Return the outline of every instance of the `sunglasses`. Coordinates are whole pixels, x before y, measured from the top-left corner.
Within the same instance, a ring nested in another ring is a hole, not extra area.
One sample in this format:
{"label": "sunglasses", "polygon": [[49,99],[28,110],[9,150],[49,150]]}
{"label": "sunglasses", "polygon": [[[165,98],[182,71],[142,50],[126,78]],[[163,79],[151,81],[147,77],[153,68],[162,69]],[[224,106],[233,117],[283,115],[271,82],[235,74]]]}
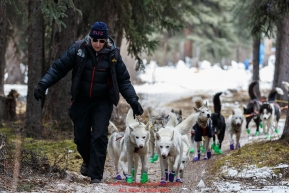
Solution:
{"label": "sunglasses", "polygon": [[104,43],[107,42],[103,39],[97,39],[93,38],[92,41],[95,42]]}

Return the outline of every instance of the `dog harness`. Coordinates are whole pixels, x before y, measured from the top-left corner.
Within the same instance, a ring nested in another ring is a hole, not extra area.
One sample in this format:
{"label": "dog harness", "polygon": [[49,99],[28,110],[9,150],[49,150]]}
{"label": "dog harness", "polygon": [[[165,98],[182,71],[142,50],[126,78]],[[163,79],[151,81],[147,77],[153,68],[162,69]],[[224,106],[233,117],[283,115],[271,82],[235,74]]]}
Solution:
{"label": "dog harness", "polygon": [[209,121],[209,123],[205,128],[201,126],[197,123],[193,126],[193,128],[195,131],[194,140],[197,141],[202,141],[202,136],[208,136],[209,138],[213,137],[212,132],[211,121]]}

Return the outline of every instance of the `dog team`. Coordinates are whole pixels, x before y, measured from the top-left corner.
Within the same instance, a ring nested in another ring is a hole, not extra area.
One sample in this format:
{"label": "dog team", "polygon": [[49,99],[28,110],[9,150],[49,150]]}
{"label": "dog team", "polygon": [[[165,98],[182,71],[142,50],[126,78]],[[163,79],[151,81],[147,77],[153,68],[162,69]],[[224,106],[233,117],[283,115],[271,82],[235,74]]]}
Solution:
{"label": "dog team", "polygon": [[[216,93],[213,97],[213,107],[214,111],[213,114],[207,104],[201,97],[197,96],[193,97],[194,112],[184,119],[183,119],[181,110],[177,111],[173,109],[166,114],[159,113],[151,107],[147,108],[148,118],[146,123],[141,122],[138,118],[134,119],[132,110],[130,109],[127,114],[125,123],[126,127],[125,132],[120,132],[114,124],[110,121],[109,130],[108,152],[110,158],[114,164],[116,175],[115,177],[118,181],[123,179],[118,166],[120,166],[127,183],[137,182],[137,174],[139,159],[141,164],[141,173],[139,181],[143,183],[148,182],[148,163],[153,163],[159,159],[161,171],[161,178],[160,185],[166,185],[167,182],[182,182],[182,178],[187,164],[191,159],[194,163],[200,160],[203,153],[203,160],[210,159],[213,151],[217,154],[222,154],[222,143],[226,134],[228,138],[231,151],[241,147],[240,140],[242,129],[242,125],[246,125],[247,134],[250,134],[249,122],[253,119],[256,125],[256,137],[260,134],[259,127],[263,128],[263,132],[269,140],[274,132],[278,133],[278,123],[280,118],[281,110],[275,99],[277,94],[283,95],[283,91],[279,88],[274,89],[269,93],[267,102],[261,102],[256,96],[254,89],[258,82],[250,83],[248,91],[250,100],[246,107],[233,109],[227,120],[221,112],[222,108],[220,97],[222,92]],[[289,83],[283,82],[285,88],[289,87]],[[190,153],[194,153],[192,160]]]}

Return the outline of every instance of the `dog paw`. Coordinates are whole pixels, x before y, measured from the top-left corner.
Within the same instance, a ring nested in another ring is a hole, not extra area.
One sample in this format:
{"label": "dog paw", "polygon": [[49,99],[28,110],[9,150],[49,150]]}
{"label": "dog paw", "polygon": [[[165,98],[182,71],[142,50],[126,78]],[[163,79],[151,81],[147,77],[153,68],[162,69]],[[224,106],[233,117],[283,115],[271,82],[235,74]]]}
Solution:
{"label": "dog paw", "polygon": [[255,136],[259,136],[260,134],[260,132],[258,131],[256,131]]}
{"label": "dog paw", "polygon": [[141,176],[141,178],[140,182],[143,183],[148,182],[148,176],[147,172],[143,172]]}
{"label": "dog paw", "polygon": [[116,179],[118,180],[122,180],[122,178],[120,174],[117,174]]}
{"label": "dog paw", "polygon": [[234,150],[234,144],[230,144],[230,150]]}
{"label": "dog paw", "polygon": [[154,156],[150,156],[150,161],[149,159],[150,163],[154,163],[155,159],[154,161]]}
{"label": "dog paw", "polygon": [[179,177],[178,179],[177,177],[176,182],[182,183],[182,181]]}
{"label": "dog paw", "polygon": [[208,160],[208,157],[206,156],[204,156],[204,160]]}
{"label": "dog paw", "polygon": [[199,161],[199,158],[198,157],[194,157],[193,162]]}
{"label": "dog paw", "polygon": [[169,177],[168,172],[168,170],[166,168],[165,171],[166,181],[167,181]]}
{"label": "dog paw", "polygon": [[159,154],[154,154],[153,158],[155,162],[156,161],[157,161],[159,156],[157,155]]}
{"label": "dog paw", "polygon": [[132,176],[127,176],[126,182],[129,183],[133,183],[133,179]]}
{"label": "dog paw", "polygon": [[166,180],[163,178],[162,177],[160,184],[158,185],[162,186],[166,186]]}
{"label": "dog paw", "polygon": [[211,157],[211,152],[207,152],[207,156],[209,160]]}
{"label": "dog paw", "polygon": [[175,174],[176,173],[172,171],[171,173],[170,171],[169,177],[169,181],[172,182],[174,181]]}
{"label": "dog paw", "polygon": [[250,129],[246,129],[248,135],[249,133],[250,135]]}

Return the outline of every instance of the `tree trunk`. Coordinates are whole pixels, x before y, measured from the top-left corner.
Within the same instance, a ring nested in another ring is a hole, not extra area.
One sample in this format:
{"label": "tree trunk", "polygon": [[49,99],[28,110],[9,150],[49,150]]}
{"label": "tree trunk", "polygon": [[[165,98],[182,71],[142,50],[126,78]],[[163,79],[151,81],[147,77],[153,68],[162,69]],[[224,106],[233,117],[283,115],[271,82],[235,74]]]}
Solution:
{"label": "tree trunk", "polygon": [[[253,74],[252,81],[259,81],[259,60],[260,44],[260,39],[254,39],[253,42]],[[259,84],[258,83],[255,87],[255,90],[254,90],[258,98],[262,97],[261,96],[259,88]]]}
{"label": "tree trunk", "polygon": [[[280,87],[285,91],[283,96],[283,100],[288,101],[289,101],[288,96],[288,92],[284,88],[282,84],[282,80],[283,81],[289,82],[288,80],[289,64],[288,66],[289,56],[289,47],[288,49],[289,43],[289,16],[285,15],[282,19],[282,21],[278,24],[277,25],[277,35],[276,56],[275,69],[273,87],[279,86]],[[287,110],[287,114],[285,123],[281,139],[286,141],[289,142],[289,110]],[[280,104],[280,106],[284,106],[282,105]]]}
{"label": "tree trunk", "polygon": [[6,0],[0,0],[0,95],[4,95],[4,72],[6,63],[5,56],[7,44],[6,26],[6,19],[7,21],[6,14]]}
{"label": "tree trunk", "polygon": [[[64,78],[50,88],[49,88],[44,107],[44,112],[43,117],[45,122],[49,121],[53,121],[54,125],[55,123],[58,128],[71,128],[71,121],[69,117],[68,110],[71,97],[71,91],[70,93],[71,85],[71,77],[72,75],[70,71]],[[69,15],[61,20],[66,24],[66,27],[61,26],[61,32],[56,24],[54,26],[53,42],[52,47],[51,63],[56,60],[73,44],[76,39],[76,13],[72,9],[68,9],[65,14]]]}
{"label": "tree trunk", "polygon": [[[190,58],[192,58],[193,49],[192,44],[193,46],[193,41],[189,39],[190,40],[186,40],[184,44],[184,55],[186,58],[186,56]],[[191,34],[192,33],[190,29],[186,28],[185,30],[184,28],[184,32],[185,36],[187,36]],[[185,60],[185,59],[184,57],[184,62]]]}
{"label": "tree trunk", "polygon": [[[289,110],[287,110],[286,119],[284,127],[283,132],[280,139],[282,140],[286,140],[284,141],[289,142]],[[285,92],[287,96],[287,91],[285,91]],[[289,100],[288,101],[289,103]]]}
{"label": "tree trunk", "polygon": [[27,133],[34,137],[40,138],[42,133],[41,114],[41,102],[34,99],[34,90],[37,86],[37,84],[41,77],[42,66],[44,61],[44,19],[40,9],[41,1],[29,0],[28,7],[29,22],[28,37],[28,86],[27,102],[26,117],[26,125]]}
{"label": "tree trunk", "polygon": [[[279,87],[285,90],[285,89],[282,84],[282,81],[286,81],[289,82],[289,76],[288,78],[289,68],[289,63],[288,65],[289,57],[289,16],[285,15],[282,19],[277,25],[277,30],[276,51],[276,58],[275,67],[274,78],[272,88]],[[286,101],[288,100],[288,96],[289,95],[285,94],[281,96],[277,94],[277,99],[283,100]],[[280,106],[284,106],[287,104],[283,103],[280,103]]]}

